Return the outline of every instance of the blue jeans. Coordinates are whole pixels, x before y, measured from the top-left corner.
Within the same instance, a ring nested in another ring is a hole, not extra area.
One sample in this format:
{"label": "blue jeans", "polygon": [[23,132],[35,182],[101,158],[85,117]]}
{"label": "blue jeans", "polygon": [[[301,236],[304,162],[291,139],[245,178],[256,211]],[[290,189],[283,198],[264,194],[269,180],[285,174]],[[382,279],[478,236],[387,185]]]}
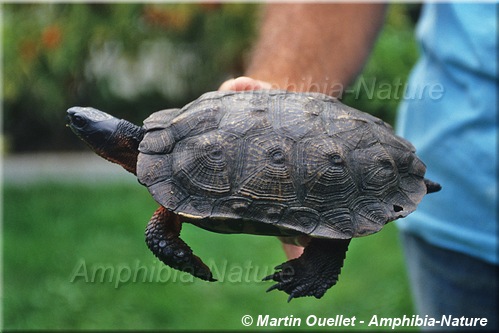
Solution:
{"label": "blue jeans", "polygon": [[454,330],[461,329],[472,331],[478,329],[497,330],[498,266],[467,255],[438,247],[430,244],[418,237],[402,231],[401,235],[416,313],[420,316],[428,316],[440,320],[443,315],[450,315],[454,317],[477,318],[487,318],[488,322],[485,327],[478,326],[472,327],[443,327],[439,326],[431,327],[422,327],[422,329],[449,329]]}

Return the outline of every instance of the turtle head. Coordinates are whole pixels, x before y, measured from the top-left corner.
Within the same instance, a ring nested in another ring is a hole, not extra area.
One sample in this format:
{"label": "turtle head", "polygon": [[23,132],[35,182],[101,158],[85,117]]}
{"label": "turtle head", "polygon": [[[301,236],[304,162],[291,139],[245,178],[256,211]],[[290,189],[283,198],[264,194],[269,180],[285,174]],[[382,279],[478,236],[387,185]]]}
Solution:
{"label": "turtle head", "polygon": [[98,150],[101,146],[105,145],[117,130],[120,120],[104,112],[88,107],[74,107],[67,110],[67,124],[75,134],[91,147],[94,150]]}
{"label": "turtle head", "polygon": [[144,135],[144,129],[125,120],[116,118],[106,113],[90,107],[73,107],[67,110],[67,126],[95,152],[102,157],[114,163],[119,164],[128,171],[136,174],[136,167],[138,152],[138,147]]}

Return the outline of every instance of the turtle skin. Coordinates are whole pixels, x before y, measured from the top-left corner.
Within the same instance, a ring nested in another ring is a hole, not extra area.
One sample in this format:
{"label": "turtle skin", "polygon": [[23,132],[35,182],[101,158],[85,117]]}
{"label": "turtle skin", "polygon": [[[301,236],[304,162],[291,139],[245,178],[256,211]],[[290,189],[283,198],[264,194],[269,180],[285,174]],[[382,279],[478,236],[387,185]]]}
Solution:
{"label": "turtle skin", "polygon": [[[319,298],[337,282],[351,238],[377,233],[386,223],[406,216],[415,210],[425,194],[438,191],[440,185],[424,178],[427,166],[416,156],[413,144],[394,134],[392,128],[382,120],[345,105],[334,98],[319,93],[295,93],[286,91],[263,90],[240,92],[209,92],[180,109],[163,110],[149,115],[142,128],[119,120],[122,131],[116,130],[94,144],[84,137],[88,130],[71,128],[100,155],[123,166],[134,174],[160,205],[147,226],[146,243],[153,253],[167,265],[208,281],[214,281],[211,271],[180,237],[181,223],[187,222],[210,231],[229,234],[238,233],[278,236],[309,236],[311,240],[300,257],[276,266],[276,272],[264,279],[278,282],[268,290],[279,289],[289,294],[288,301],[295,297],[312,296]],[[110,152],[127,152],[127,160],[121,160]],[[71,116],[76,117],[73,109]]]}

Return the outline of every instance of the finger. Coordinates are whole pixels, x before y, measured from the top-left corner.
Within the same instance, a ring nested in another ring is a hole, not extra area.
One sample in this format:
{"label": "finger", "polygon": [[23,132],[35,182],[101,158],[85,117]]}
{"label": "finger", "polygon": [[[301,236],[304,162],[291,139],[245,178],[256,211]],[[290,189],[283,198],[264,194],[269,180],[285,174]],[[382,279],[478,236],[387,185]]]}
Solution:
{"label": "finger", "polygon": [[254,79],[249,77],[242,76],[237,78],[228,80],[221,84],[218,90],[223,91],[231,91],[229,90],[240,91],[256,90],[265,89],[270,89],[273,87],[270,83]]}
{"label": "finger", "polygon": [[288,259],[294,259],[300,257],[303,252],[304,248],[300,246],[289,244],[283,243],[283,248],[286,255]]}

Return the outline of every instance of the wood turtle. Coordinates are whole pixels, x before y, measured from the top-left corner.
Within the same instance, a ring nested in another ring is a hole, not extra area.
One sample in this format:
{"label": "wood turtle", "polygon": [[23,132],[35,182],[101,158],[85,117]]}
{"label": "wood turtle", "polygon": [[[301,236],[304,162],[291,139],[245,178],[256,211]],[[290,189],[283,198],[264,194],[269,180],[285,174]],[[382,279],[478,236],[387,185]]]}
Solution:
{"label": "wood turtle", "polygon": [[280,236],[309,235],[311,240],[300,257],[286,262],[276,267],[277,272],[263,279],[278,282],[268,290],[279,289],[289,294],[288,301],[295,297],[312,296],[319,298],[337,282],[350,240],[377,232],[388,222],[412,213],[425,194],[440,190],[440,185],[424,178],[426,167],[416,155],[412,144],[394,134],[390,126],[377,118],[340,103],[337,99],[322,94],[261,90],[241,92],[209,92],[182,108],[164,110],[151,114],[141,127],[89,107],[73,107],[68,110],[68,126],[100,156],[123,167],[135,175],[160,205],[150,220],[145,233],[147,246],[166,265],[207,281],[215,281],[210,270],[180,237],[181,223],[188,222],[207,230],[222,233],[239,233]]}

